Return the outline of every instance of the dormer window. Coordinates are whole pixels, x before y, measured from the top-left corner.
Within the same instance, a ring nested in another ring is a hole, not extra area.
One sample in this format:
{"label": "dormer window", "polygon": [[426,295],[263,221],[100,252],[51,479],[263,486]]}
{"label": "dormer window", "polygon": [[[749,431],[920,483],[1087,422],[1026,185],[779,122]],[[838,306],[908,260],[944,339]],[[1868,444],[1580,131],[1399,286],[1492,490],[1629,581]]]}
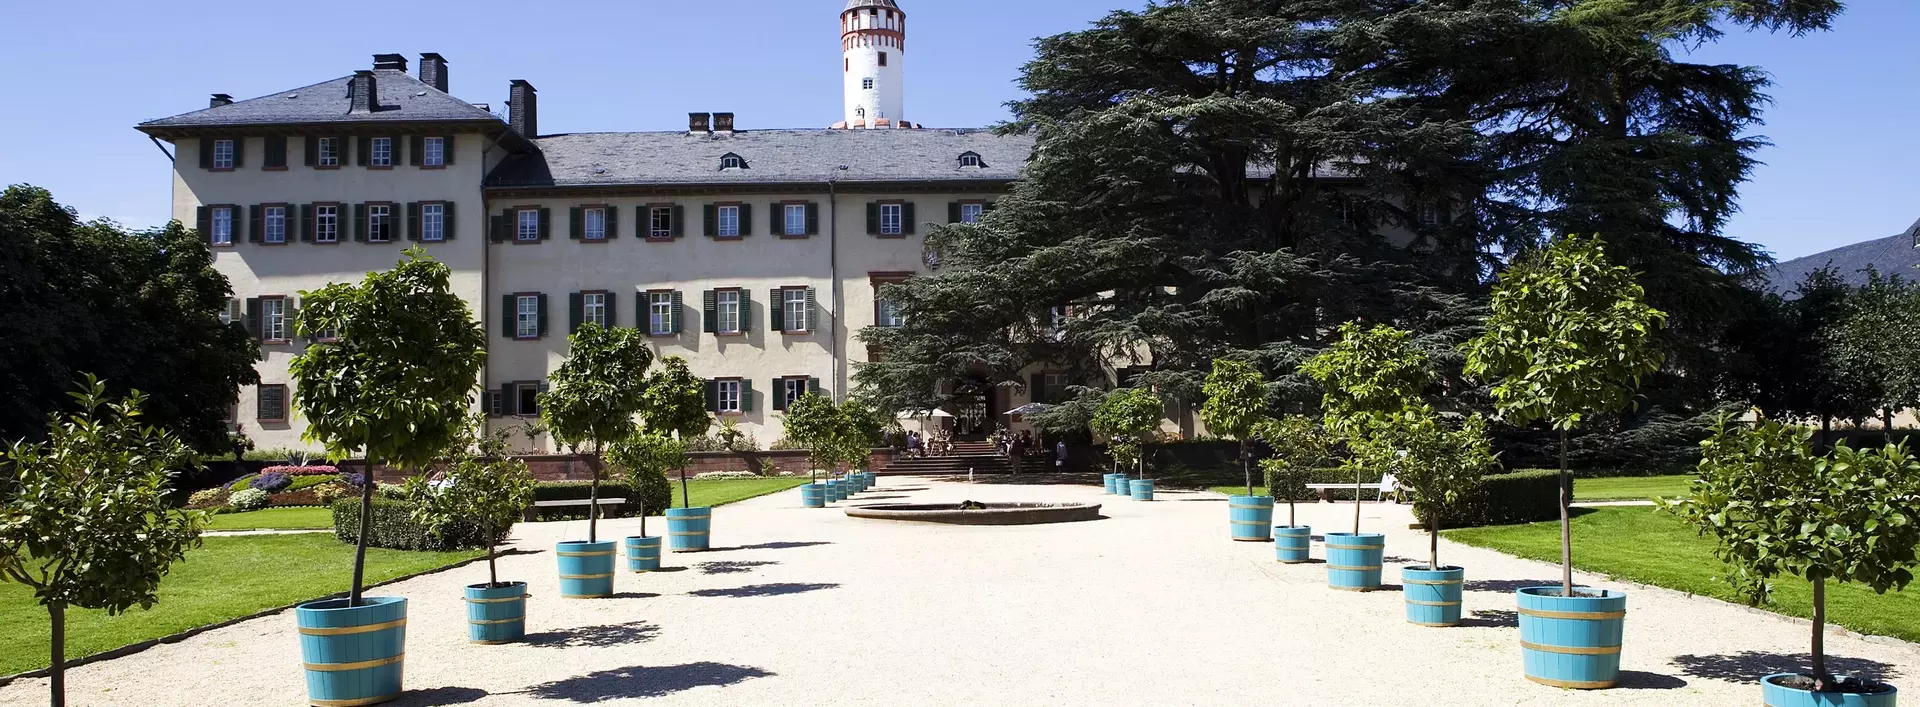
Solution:
{"label": "dormer window", "polygon": [[725,155],[721,158],[721,170],[748,169],[748,163],[737,154],[730,153]]}
{"label": "dormer window", "polygon": [[961,167],[983,168],[985,165],[980,155],[970,151],[961,154],[959,157],[959,163]]}

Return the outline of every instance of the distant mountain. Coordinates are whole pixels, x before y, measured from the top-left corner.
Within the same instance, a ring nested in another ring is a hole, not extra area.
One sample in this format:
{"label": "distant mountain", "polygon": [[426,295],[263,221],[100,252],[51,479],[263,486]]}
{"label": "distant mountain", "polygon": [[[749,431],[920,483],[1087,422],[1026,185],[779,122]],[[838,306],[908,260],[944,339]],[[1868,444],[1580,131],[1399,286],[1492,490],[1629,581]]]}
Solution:
{"label": "distant mountain", "polygon": [[1811,273],[1830,264],[1844,280],[1853,284],[1863,284],[1866,278],[1862,271],[1871,267],[1884,274],[1899,274],[1910,279],[1920,279],[1920,247],[1920,220],[1905,232],[1891,237],[1858,243],[1781,263],[1772,268],[1767,274],[1768,287],[1778,292],[1789,293]]}

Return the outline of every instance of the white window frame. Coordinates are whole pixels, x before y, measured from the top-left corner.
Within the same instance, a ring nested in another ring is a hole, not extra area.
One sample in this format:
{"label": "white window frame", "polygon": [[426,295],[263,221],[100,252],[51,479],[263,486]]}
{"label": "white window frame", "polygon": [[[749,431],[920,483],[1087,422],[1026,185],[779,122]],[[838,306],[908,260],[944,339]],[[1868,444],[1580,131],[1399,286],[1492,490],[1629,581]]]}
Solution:
{"label": "white window frame", "polygon": [[260,299],[261,337],[263,341],[276,342],[291,340],[287,311],[287,299],[283,297],[267,297]]}
{"label": "white window frame", "polygon": [[904,205],[897,203],[889,203],[879,205],[880,225],[880,235],[904,235],[903,220]]}
{"label": "white window frame", "polygon": [[[512,384],[513,401],[511,401],[512,417],[535,417],[539,414],[537,398],[539,387],[538,383],[523,383]],[[534,395],[531,399],[534,401],[533,409],[529,410],[523,407],[520,403],[527,398],[523,395],[523,391],[533,391]]]}
{"label": "white window frame", "polygon": [[811,330],[811,324],[809,320],[806,294],[808,289],[802,287],[788,287],[782,289],[781,315],[783,319],[783,331],[791,333],[804,333]]}
{"label": "white window frame", "polygon": [[655,336],[665,336],[672,335],[673,311],[673,294],[669,292],[648,292],[649,334]]}
{"label": "white window frame", "polygon": [[535,242],[539,240],[540,218],[540,212],[536,209],[520,209],[516,212],[516,241],[521,242]]}
{"label": "white window frame", "polygon": [[976,202],[964,202],[960,204],[960,219],[961,223],[972,224],[978,223],[984,215],[985,209],[985,204]]}
{"label": "white window frame", "polygon": [[740,205],[721,205],[716,207],[716,237],[735,238],[742,236],[740,226]]}
{"label": "white window frame", "polygon": [[979,155],[972,153],[967,153],[960,156],[960,166],[965,167],[983,167],[983,161]]}
{"label": "white window frame", "polygon": [[604,328],[611,326],[606,317],[606,305],[609,294],[602,292],[582,293],[582,323],[594,323]]}
{"label": "white window frame", "polygon": [[742,412],[742,381],[738,379],[721,379],[716,381],[716,412],[722,414],[737,414]]}
{"label": "white window frame", "polygon": [[607,236],[606,227],[606,209],[601,207],[582,208],[582,236],[583,240],[598,241],[605,240]]}
{"label": "white window frame", "polygon": [[669,206],[651,206],[648,210],[649,217],[648,224],[648,237],[652,239],[669,239],[673,238],[672,225],[673,208]]}
{"label": "white window frame", "polygon": [[427,202],[420,205],[420,229],[419,240],[426,242],[440,242],[445,240],[444,221],[446,204],[438,202]]}
{"label": "white window frame", "polygon": [[783,236],[802,236],[807,235],[807,226],[806,222],[807,210],[807,204],[785,204],[784,209]]}
{"label": "white window frame", "polygon": [[742,169],[746,168],[746,164],[743,158],[737,155],[728,154],[722,157],[722,169]]}
{"label": "white window frame", "polygon": [[336,243],[339,239],[339,205],[315,205],[315,243]]}
{"label": "white window frame", "polygon": [[287,206],[278,205],[262,206],[262,242],[268,244],[283,244],[287,242]]}
{"label": "white window frame", "polygon": [[516,318],[515,339],[536,339],[539,335],[539,295],[516,295]]}
{"label": "white window frame", "polygon": [[729,335],[743,333],[742,318],[742,309],[745,305],[745,293],[741,290],[720,290],[715,293],[716,312],[715,317],[716,333]]}
{"label": "white window frame", "polygon": [[373,137],[370,141],[369,165],[373,167],[393,167],[393,138],[387,137]]}
{"label": "white window frame", "polygon": [[433,167],[445,166],[445,141],[443,137],[425,137],[422,142],[422,153],[421,160],[422,166]]}
{"label": "white window frame", "polygon": [[240,310],[241,304],[239,300],[234,298],[227,298],[225,305],[219,315],[219,319],[223,325],[231,325],[234,321],[238,321],[241,315]]}
{"label": "white window frame", "polygon": [[229,170],[235,168],[235,139],[215,139],[213,143],[211,168],[216,169]]}
{"label": "white window frame", "polygon": [[905,320],[903,311],[898,303],[889,298],[881,297],[878,303],[878,315],[876,325],[885,328],[895,328],[904,326]]}
{"label": "white window frame", "polygon": [[341,165],[340,154],[340,147],[342,138],[334,137],[314,138],[319,141],[316,151],[316,167],[337,167]]}
{"label": "white window frame", "polygon": [[219,246],[233,245],[232,230],[235,208],[230,206],[211,207],[209,214],[209,240],[212,245]]}
{"label": "white window frame", "polygon": [[809,392],[810,382],[810,377],[787,377],[781,379],[781,387],[780,394],[785,397],[783,409],[790,410],[795,401]]}
{"label": "white window frame", "polygon": [[374,243],[387,243],[392,241],[393,229],[393,206],[388,204],[368,204],[366,208],[367,212],[367,242]]}

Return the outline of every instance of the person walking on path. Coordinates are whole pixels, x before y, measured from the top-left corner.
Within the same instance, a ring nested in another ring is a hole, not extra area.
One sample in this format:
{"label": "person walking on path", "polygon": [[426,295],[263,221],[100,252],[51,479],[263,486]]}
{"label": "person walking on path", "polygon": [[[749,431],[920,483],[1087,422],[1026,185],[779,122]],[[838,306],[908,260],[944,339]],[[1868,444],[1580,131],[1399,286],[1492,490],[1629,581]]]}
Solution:
{"label": "person walking on path", "polygon": [[1063,439],[1056,441],[1055,448],[1055,463],[1056,471],[1064,471],[1064,465],[1067,458],[1067,447]]}

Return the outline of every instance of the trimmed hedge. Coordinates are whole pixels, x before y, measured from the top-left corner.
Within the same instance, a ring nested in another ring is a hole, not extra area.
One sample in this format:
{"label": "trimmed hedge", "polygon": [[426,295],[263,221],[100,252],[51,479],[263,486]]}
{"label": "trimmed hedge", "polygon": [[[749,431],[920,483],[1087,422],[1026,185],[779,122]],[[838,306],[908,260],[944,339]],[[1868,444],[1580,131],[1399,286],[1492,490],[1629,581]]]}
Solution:
{"label": "trimmed hedge", "polygon": [[[1293,493],[1293,500],[1308,502],[1320,500],[1319,492],[1305,487],[1305,484],[1341,484],[1341,487],[1330,490],[1331,497],[1336,501],[1351,501],[1354,497],[1352,486],[1355,480],[1353,473],[1347,470],[1335,468],[1314,469]],[[1381,477],[1374,473],[1368,473],[1362,478],[1365,489],[1360,496],[1365,500],[1372,500],[1375,496],[1373,491],[1377,486]],[[1286,501],[1286,491],[1270,479],[1268,494],[1282,504]]]}
{"label": "trimmed hedge", "polygon": [[[456,522],[448,528],[444,539],[429,534],[425,528],[411,519],[412,504],[399,500],[374,498],[368,546],[390,549],[412,551],[445,551],[487,547],[481,528],[477,524],[467,521]],[[336,538],[347,543],[357,543],[360,507],[360,498],[337,500],[332,507]],[[511,527],[499,529],[502,538],[510,531]]]}
{"label": "trimmed hedge", "polygon": [[[1454,528],[1516,524],[1559,519],[1559,482],[1557,470],[1532,469],[1515,472],[1485,476],[1479,489],[1449,515],[1442,518],[1443,528]],[[1429,518],[1421,517],[1420,522],[1429,522]]]}
{"label": "trimmed hedge", "polygon": [[[584,500],[590,497],[590,481],[565,481],[561,482],[543,482],[536,485],[535,501],[564,500]],[[638,498],[624,482],[603,481],[600,485],[599,494],[600,498],[624,498],[629,499],[619,509],[621,515],[630,517],[638,514],[641,505]],[[670,483],[651,484],[646,491],[646,507],[650,516],[660,516],[671,505],[673,492]],[[541,520],[559,518],[585,518],[587,509],[583,506],[575,508],[540,508]],[[665,482],[666,478],[660,477],[659,482]]]}

